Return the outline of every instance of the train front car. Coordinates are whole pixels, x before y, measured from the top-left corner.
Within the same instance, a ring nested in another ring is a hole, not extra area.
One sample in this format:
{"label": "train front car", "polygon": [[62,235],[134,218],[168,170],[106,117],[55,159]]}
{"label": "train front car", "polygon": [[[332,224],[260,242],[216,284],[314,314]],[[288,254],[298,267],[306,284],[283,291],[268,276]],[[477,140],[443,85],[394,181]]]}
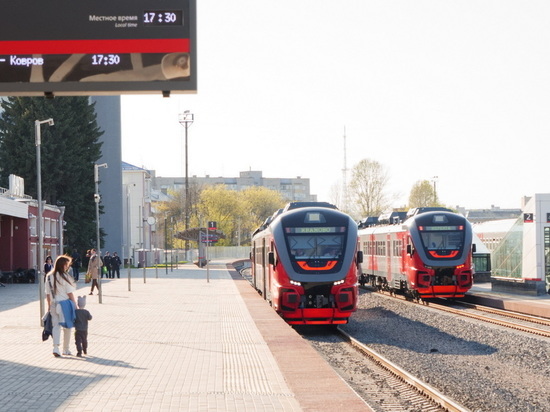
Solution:
{"label": "train front car", "polygon": [[357,252],[357,225],[348,215],[335,209],[306,207],[285,212],[271,223],[271,234],[274,246],[268,257],[269,264],[273,264],[271,274],[270,296],[272,305],[279,314],[290,324],[298,325],[313,324],[346,324],[352,312],[356,310],[358,292],[357,275],[361,253]]}
{"label": "train front car", "polygon": [[472,254],[472,229],[470,224],[463,216],[448,212],[427,212],[415,216],[404,223],[409,227],[410,242],[406,252],[408,283],[418,297],[425,299],[438,297],[445,298],[453,298],[462,297],[471,288],[473,281]]}

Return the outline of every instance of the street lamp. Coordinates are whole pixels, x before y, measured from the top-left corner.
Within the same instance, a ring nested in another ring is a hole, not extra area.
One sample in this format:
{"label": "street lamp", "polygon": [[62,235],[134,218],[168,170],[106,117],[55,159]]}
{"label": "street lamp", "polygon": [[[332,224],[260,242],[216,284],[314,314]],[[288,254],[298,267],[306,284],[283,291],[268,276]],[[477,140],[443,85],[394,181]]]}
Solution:
{"label": "street lamp", "polygon": [[[106,162],[101,164],[94,164],[94,175],[95,189],[94,198],[96,205],[96,211],[97,233],[97,253],[101,263],[101,256],[100,233],[99,205],[101,198],[99,192],[99,168],[102,167],[107,168],[108,166]],[[102,304],[102,298],[101,275],[101,265],[98,265],[98,275],[99,303]]]}
{"label": "street lamp", "polygon": [[437,196],[436,187],[436,183],[438,179],[438,176],[434,176],[432,179],[434,192],[434,206],[437,206]]}
{"label": "street lamp", "polygon": [[44,260],[43,241],[44,236],[43,231],[43,224],[42,217],[43,213],[42,198],[41,166],[41,129],[40,125],[46,123],[50,126],[54,126],[54,120],[51,118],[44,120],[35,120],[35,137],[37,169],[37,189],[38,211],[38,239],[39,243],[38,260],[38,269],[37,271],[39,279],[40,318],[41,324],[45,313],[44,306],[44,274],[42,274],[42,265]]}
{"label": "street lamp", "polygon": [[[185,129],[185,230],[187,231],[189,228],[189,190],[188,167],[188,129],[192,124],[194,120],[194,114],[189,112],[191,111],[187,110],[179,115],[179,122]],[[189,242],[187,239],[185,243],[186,257],[186,261],[188,258]]]}

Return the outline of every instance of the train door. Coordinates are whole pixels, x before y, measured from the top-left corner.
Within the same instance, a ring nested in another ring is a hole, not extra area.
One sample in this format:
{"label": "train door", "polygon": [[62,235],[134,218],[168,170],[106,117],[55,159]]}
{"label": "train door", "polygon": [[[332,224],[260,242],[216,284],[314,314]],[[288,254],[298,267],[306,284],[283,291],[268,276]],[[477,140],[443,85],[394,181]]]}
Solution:
{"label": "train door", "polygon": [[266,287],[267,279],[267,275],[269,271],[269,266],[267,257],[268,253],[266,246],[265,238],[263,238],[262,241],[262,269],[263,267],[262,274],[262,295],[267,301]]}
{"label": "train door", "polygon": [[386,248],[385,252],[386,262],[386,276],[388,280],[388,282],[391,282],[393,278],[392,273],[391,254],[392,256],[391,239],[391,235],[387,233],[385,248]]}
{"label": "train door", "polygon": [[256,279],[257,275],[257,255],[256,242],[253,242],[252,247],[251,260],[252,258],[252,283],[253,287],[257,290],[257,283]]}
{"label": "train door", "polygon": [[[266,284],[266,299],[271,303],[272,300],[271,295],[272,280],[275,276],[276,264],[276,256],[273,257],[275,257],[273,265],[270,264],[268,259],[268,268]],[[268,253],[273,253],[271,254],[275,255],[275,249],[273,241],[271,241]]]}

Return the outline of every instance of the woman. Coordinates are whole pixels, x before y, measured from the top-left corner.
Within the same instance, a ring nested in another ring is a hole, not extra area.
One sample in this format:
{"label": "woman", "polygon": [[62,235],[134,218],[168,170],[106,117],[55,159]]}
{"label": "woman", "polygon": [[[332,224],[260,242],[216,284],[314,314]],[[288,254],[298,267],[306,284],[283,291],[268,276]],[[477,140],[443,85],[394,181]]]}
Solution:
{"label": "woman", "polygon": [[99,293],[99,286],[98,282],[99,276],[99,271],[103,263],[101,259],[97,254],[96,248],[91,249],[91,254],[90,259],[88,265],[86,276],[90,276],[92,280],[91,290],[90,295],[93,295],[94,287],[97,287]]}
{"label": "woman", "polygon": [[62,328],[64,333],[63,342],[63,355],[71,355],[69,348],[72,327],[74,326],[75,312],[77,308],[77,302],[75,296],[76,290],[72,276],[68,272],[70,268],[72,259],[68,256],[62,255],[56,259],[53,270],[50,271],[46,277],[45,284],[45,290],[48,306],[48,310],[52,317],[53,356],[58,357],[62,356],[59,349]]}
{"label": "woman", "polygon": [[52,257],[47,255],[44,266],[44,270],[43,275],[44,273],[44,280],[46,276],[46,275],[52,271],[53,269],[53,264]]}

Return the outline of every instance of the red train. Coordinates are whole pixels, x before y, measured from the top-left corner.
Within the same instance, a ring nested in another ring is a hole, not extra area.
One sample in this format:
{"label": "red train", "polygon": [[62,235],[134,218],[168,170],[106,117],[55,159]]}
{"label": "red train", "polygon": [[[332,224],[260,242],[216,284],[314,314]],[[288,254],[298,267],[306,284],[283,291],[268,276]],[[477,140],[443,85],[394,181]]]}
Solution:
{"label": "red train", "polygon": [[416,210],[404,223],[369,227],[359,230],[359,236],[364,258],[359,281],[361,285],[368,284],[382,290],[393,292],[401,292],[415,299],[442,298],[455,298],[462,297],[471,288],[473,281],[472,253],[475,252],[472,242],[472,226],[463,216],[445,210],[427,211]]}
{"label": "red train", "polygon": [[316,324],[345,324],[356,309],[358,290],[358,266],[362,259],[362,253],[358,251],[357,232],[357,224],[346,214],[339,211],[332,205],[320,202],[292,202],[284,209],[279,211],[253,234],[251,255],[252,263],[252,284],[258,291],[289,324],[297,325]]}

